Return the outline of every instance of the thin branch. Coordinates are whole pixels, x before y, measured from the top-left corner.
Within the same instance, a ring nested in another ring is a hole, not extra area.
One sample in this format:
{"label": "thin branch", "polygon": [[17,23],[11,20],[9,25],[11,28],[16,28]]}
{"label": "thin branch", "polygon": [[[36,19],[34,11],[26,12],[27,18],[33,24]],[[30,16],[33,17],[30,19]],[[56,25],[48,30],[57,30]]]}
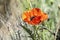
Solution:
{"label": "thin branch", "polygon": [[20,25],[30,36],[33,40],[34,40],[34,36],[33,38],[34,34],[33,36],[32,31],[27,28],[20,23]]}
{"label": "thin branch", "polygon": [[44,29],[49,31],[49,32],[55,36],[55,33],[48,29],[49,28],[44,27],[40,29],[40,30]]}
{"label": "thin branch", "polygon": [[56,40],[57,36],[59,36],[58,33],[60,27],[59,24],[60,26],[60,21],[59,21],[56,26],[57,26],[55,36],[55,40]]}

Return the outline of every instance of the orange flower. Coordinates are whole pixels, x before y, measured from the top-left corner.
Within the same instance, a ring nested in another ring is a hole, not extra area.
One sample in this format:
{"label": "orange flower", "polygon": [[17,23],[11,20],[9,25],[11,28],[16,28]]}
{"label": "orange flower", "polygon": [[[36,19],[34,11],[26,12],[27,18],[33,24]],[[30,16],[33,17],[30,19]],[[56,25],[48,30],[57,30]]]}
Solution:
{"label": "orange flower", "polygon": [[47,14],[42,12],[39,8],[34,8],[31,10],[25,11],[22,15],[22,17],[23,21],[27,22],[29,24],[35,25],[40,23],[47,19],[48,17],[48,15]]}

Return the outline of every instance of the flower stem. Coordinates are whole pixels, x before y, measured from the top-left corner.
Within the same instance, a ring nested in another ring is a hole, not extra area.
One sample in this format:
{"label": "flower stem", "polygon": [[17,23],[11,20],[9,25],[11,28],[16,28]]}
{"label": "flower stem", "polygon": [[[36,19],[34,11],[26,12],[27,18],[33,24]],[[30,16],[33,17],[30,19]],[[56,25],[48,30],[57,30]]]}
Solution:
{"label": "flower stem", "polygon": [[33,8],[32,7],[31,1],[29,0],[27,0],[28,3],[30,7],[29,9]]}
{"label": "flower stem", "polygon": [[38,26],[34,26],[34,40],[39,40],[39,35],[37,31],[38,31]]}

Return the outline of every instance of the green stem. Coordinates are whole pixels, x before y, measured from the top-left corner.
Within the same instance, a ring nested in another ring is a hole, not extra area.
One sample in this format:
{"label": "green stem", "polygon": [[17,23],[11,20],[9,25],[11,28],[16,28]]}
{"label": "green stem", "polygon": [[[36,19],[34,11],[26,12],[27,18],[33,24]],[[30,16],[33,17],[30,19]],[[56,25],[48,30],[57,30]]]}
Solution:
{"label": "green stem", "polygon": [[31,9],[32,7],[32,5],[30,0],[27,0],[28,3],[30,7],[28,8]]}
{"label": "green stem", "polygon": [[34,26],[34,40],[39,40],[39,35],[37,31],[38,31],[38,26]]}

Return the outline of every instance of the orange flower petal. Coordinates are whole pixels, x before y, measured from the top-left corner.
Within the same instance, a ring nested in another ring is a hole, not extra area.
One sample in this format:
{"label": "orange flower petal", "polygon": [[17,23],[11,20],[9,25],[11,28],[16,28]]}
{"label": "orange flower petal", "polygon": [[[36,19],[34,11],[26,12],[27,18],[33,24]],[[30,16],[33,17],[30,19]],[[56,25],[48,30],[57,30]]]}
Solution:
{"label": "orange flower petal", "polygon": [[27,22],[29,24],[35,25],[40,23],[48,18],[48,15],[47,14],[42,12],[39,8],[34,8],[31,10],[29,10],[23,13],[22,16],[23,21]]}

